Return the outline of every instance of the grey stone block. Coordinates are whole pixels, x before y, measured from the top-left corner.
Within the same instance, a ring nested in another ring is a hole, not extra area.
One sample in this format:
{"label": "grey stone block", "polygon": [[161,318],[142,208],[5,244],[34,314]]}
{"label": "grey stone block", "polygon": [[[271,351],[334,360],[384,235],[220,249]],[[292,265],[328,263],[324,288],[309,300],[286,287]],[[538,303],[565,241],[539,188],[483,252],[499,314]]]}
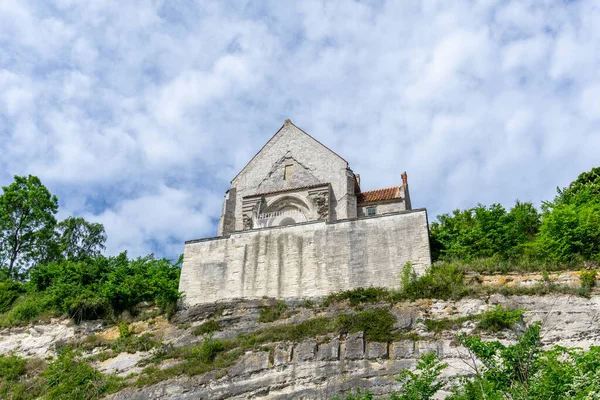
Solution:
{"label": "grey stone block", "polygon": [[278,344],[274,350],[274,358],[273,362],[275,366],[283,365],[291,362],[292,357],[293,345],[289,344]]}
{"label": "grey stone block", "polygon": [[381,359],[388,358],[388,347],[387,343],[373,342],[367,342],[366,347],[366,354],[368,359]]}
{"label": "grey stone block", "polygon": [[247,374],[259,371],[265,369],[269,367],[269,352],[248,352],[232,367],[228,371],[229,375],[234,376]]}
{"label": "grey stone block", "polygon": [[309,361],[314,360],[316,352],[316,346],[317,348],[316,340],[310,339],[311,340],[306,340],[297,344],[294,350],[294,362],[303,361]]}
{"label": "grey stone block", "polygon": [[413,358],[415,353],[415,343],[410,340],[403,340],[396,342],[392,343],[391,348],[391,358],[396,360]]}
{"label": "grey stone block", "polygon": [[344,358],[351,360],[364,359],[364,343],[363,332],[348,335],[345,341],[345,349]]}
{"label": "grey stone block", "polygon": [[340,340],[337,337],[329,342],[318,345],[317,356],[317,360],[322,361],[334,361],[339,359]]}
{"label": "grey stone block", "polygon": [[442,347],[443,347],[442,343],[434,341],[416,341],[415,344],[415,355],[420,356],[431,352],[435,352],[440,356],[442,356]]}

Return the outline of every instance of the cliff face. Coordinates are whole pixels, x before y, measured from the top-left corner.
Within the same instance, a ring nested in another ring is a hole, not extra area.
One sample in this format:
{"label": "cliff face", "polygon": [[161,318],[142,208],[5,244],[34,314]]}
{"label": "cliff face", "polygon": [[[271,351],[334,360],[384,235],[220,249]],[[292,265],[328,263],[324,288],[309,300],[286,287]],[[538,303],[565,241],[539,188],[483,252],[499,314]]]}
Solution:
{"label": "cliff face", "polygon": [[[82,355],[92,358],[94,366],[106,373],[116,373],[127,378],[127,387],[107,397],[114,400],[147,399],[245,399],[250,398],[283,399],[329,398],[356,387],[367,388],[379,395],[398,390],[398,382],[394,379],[402,369],[414,367],[420,354],[435,350],[448,365],[444,375],[469,374],[471,362],[465,349],[458,345],[456,338],[458,332],[475,333],[487,339],[511,343],[526,324],[538,321],[543,323],[543,345],[549,347],[557,344],[568,347],[587,347],[600,344],[600,296],[593,296],[589,299],[562,295],[530,296],[511,296],[493,295],[485,299],[465,299],[458,301],[423,300],[392,305],[381,303],[352,309],[347,303],[318,306],[305,302],[290,303],[279,319],[272,322],[259,322],[261,311],[277,305],[273,300],[235,301],[208,304],[182,311],[169,323],[160,317],[134,323],[129,326],[138,334],[147,333],[162,340],[169,349],[158,347],[145,351],[115,352],[99,357],[100,351],[90,346]],[[57,342],[85,343],[90,334],[109,340],[118,336],[116,327],[103,329],[100,323],[89,323],[77,326],[58,321],[50,324],[0,331],[0,353],[14,351],[29,356],[44,357],[53,354]],[[393,334],[388,341],[373,340],[369,334],[322,330],[310,338],[298,333],[300,340],[278,340],[274,332],[301,330],[307,321],[324,321],[346,314],[353,315],[370,310],[386,310],[393,318]],[[185,361],[177,357],[185,349],[202,343],[210,334],[197,335],[199,327],[206,327],[207,321],[219,327],[209,340],[235,340],[242,334],[257,332],[255,344],[238,349],[225,349],[238,354],[227,364],[215,365],[215,369],[189,376],[191,370],[177,370]],[[525,308],[524,320],[512,328],[493,333],[476,330],[476,321],[470,318],[500,304],[507,308]],[[142,380],[148,373],[148,366],[153,367],[153,380]],[[173,356],[156,357],[157,351]],[[431,321],[440,322],[435,330]]]}

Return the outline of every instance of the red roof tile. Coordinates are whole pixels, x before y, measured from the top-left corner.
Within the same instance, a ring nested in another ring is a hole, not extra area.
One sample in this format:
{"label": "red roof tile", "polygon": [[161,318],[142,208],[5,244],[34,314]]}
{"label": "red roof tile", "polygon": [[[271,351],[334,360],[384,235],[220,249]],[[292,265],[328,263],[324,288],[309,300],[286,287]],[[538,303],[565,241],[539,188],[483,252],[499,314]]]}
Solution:
{"label": "red roof tile", "polygon": [[396,186],[394,187],[373,190],[369,191],[365,191],[357,194],[357,200],[359,204],[373,202],[390,200],[401,199],[401,186]]}

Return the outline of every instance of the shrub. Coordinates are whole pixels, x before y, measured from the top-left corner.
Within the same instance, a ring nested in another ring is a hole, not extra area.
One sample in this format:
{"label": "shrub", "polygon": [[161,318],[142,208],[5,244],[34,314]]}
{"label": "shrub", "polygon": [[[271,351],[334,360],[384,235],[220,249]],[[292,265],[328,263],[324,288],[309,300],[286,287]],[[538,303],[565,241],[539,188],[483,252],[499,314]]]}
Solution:
{"label": "shrub", "polygon": [[349,300],[350,304],[354,306],[364,303],[374,303],[387,300],[389,296],[389,290],[379,287],[370,287],[368,288],[360,288],[344,291],[336,294],[332,294],[327,297],[326,301],[338,301]]}
{"label": "shrub", "polygon": [[510,328],[515,324],[521,320],[524,312],[524,310],[520,309],[510,310],[504,309],[501,305],[497,305],[494,309],[484,312],[481,316],[478,324],[478,328],[496,332],[505,329]]}
{"label": "shrub", "polygon": [[336,323],[337,329],[343,332],[353,333],[360,332],[364,332],[365,336],[368,340],[380,342],[387,342],[392,340],[392,332],[396,318],[386,309],[373,309],[351,314],[343,314],[338,316]]}
{"label": "shrub", "polygon": [[195,348],[192,354],[192,358],[196,358],[203,363],[209,363],[213,362],[218,354],[225,350],[225,345],[221,340],[215,339],[211,336],[209,336],[203,341],[201,346]]}
{"label": "shrub", "polygon": [[214,320],[211,320],[197,327],[193,332],[193,334],[197,336],[205,334],[209,334],[221,330],[221,327],[218,321]]}
{"label": "shrub", "polygon": [[425,274],[419,277],[414,274],[410,265],[405,266],[402,275],[402,287],[400,291],[391,298],[394,300],[408,299],[413,300],[423,298],[431,298],[447,300],[450,299],[458,299],[467,295],[469,291],[465,284],[463,271],[458,266],[448,263],[436,263],[429,267]]}
{"label": "shrub", "polygon": [[45,392],[50,399],[84,399],[99,398],[106,394],[116,391],[122,386],[122,380],[114,375],[105,375],[96,370],[85,362],[76,360],[74,351],[66,347],[59,355],[56,360],[49,365],[41,375],[44,382]]}
{"label": "shrub", "polygon": [[17,298],[24,292],[23,285],[18,282],[12,280],[0,281],[0,313],[7,312],[11,307]]}
{"label": "shrub", "polygon": [[264,323],[272,322],[282,318],[285,316],[285,312],[288,308],[284,301],[278,301],[275,305],[267,307],[261,309],[259,314],[258,321]]}
{"label": "shrub", "polygon": [[14,381],[16,380],[26,373],[27,360],[24,358],[14,354],[9,355],[0,355],[0,382],[9,381]]}

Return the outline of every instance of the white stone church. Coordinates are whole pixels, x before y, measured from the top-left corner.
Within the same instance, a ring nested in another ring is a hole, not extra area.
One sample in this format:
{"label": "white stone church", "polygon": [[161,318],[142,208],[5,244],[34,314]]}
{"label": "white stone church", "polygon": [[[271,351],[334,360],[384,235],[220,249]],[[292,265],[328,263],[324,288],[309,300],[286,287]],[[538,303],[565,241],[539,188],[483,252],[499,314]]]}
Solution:
{"label": "white stone church", "polygon": [[399,271],[409,261],[417,271],[422,271],[431,263],[426,209],[412,209],[406,173],[401,174],[401,184],[383,189],[361,191],[360,176],[351,170],[347,161],[286,119],[284,124],[248,163],[231,182],[231,187],[226,193],[217,237],[186,242],[179,289],[185,293],[185,304],[190,305],[224,299],[270,297],[287,298],[318,297],[337,291],[369,286],[399,287]]}
{"label": "white stone church", "polygon": [[321,220],[329,222],[411,209],[406,174],[402,175],[402,185],[388,188],[362,192],[360,186],[360,177],[351,170],[347,161],[293,124],[287,119],[284,124],[232,181],[232,187],[227,191],[219,226],[218,236],[238,231]]}

